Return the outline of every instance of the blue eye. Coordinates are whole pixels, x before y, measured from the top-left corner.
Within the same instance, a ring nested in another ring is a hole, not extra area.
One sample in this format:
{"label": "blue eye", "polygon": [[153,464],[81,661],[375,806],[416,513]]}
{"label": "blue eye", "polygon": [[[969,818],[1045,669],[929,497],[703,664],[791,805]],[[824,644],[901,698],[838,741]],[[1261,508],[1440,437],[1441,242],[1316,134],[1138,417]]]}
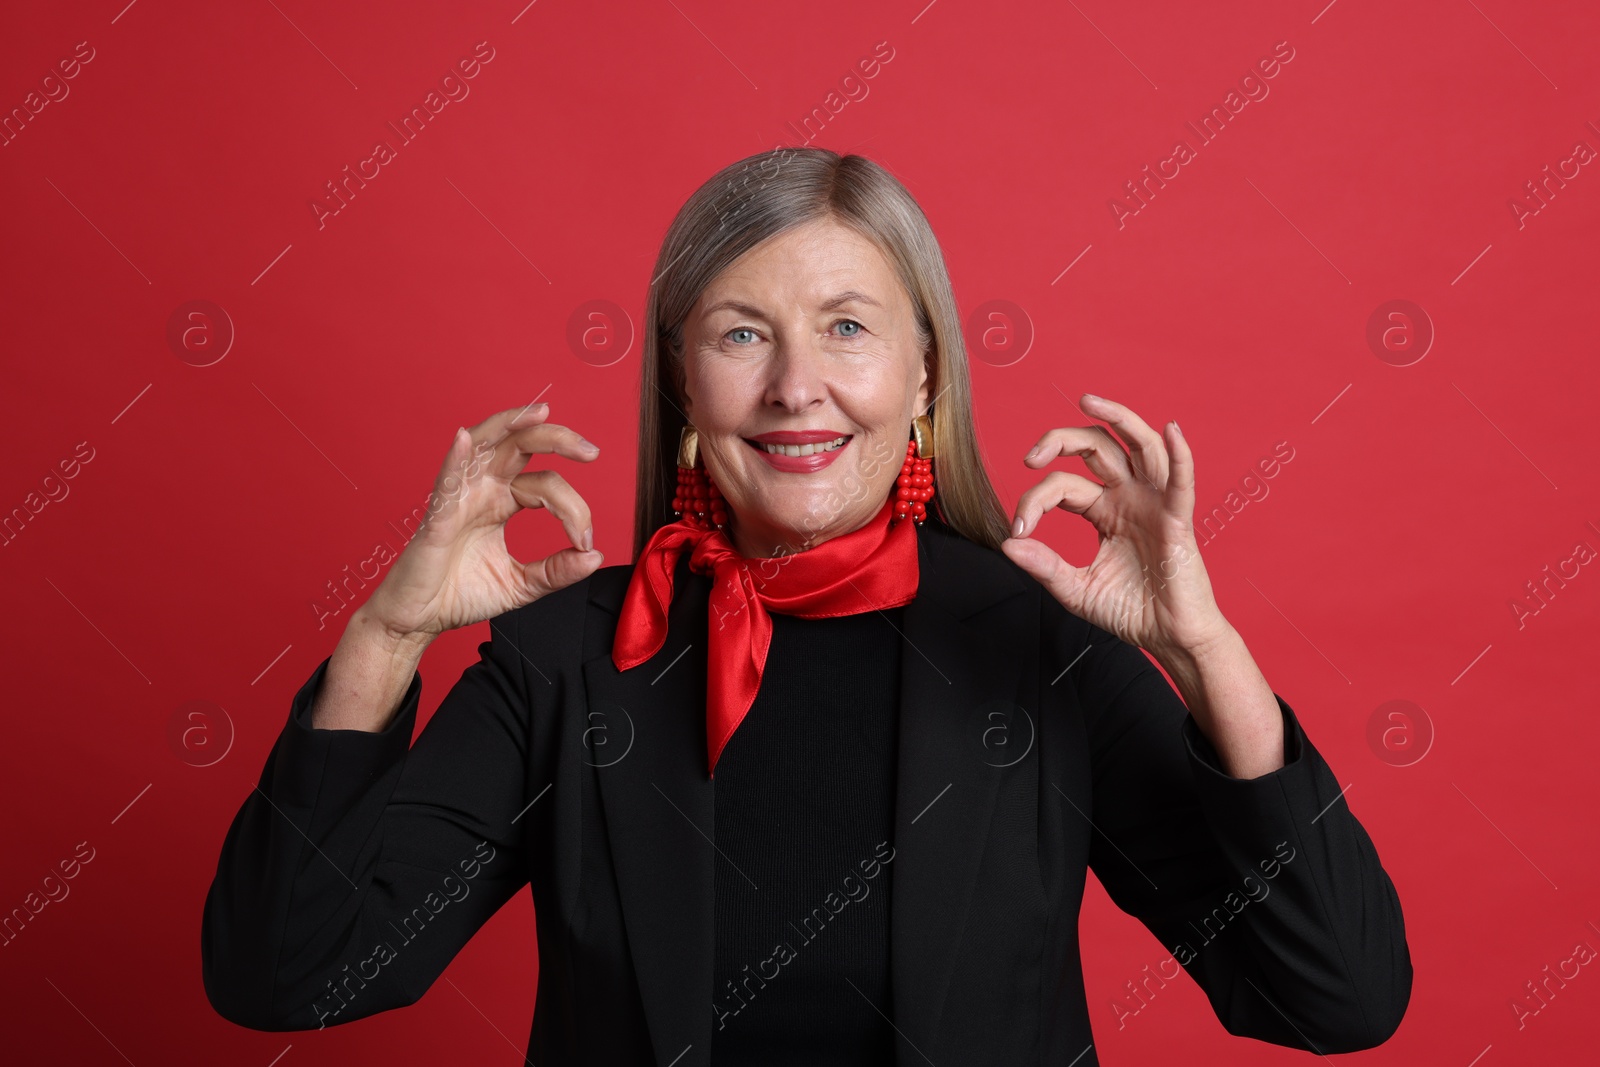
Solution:
{"label": "blue eye", "polygon": [[[727,336],[731,336],[735,334],[752,334],[755,332],[748,328],[736,328],[730,331]],[[736,344],[741,343],[736,341]]]}
{"label": "blue eye", "polygon": [[840,320],[840,325],[850,325],[855,327],[855,332],[844,333],[843,336],[850,337],[854,337],[859,336],[864,327],[859,323],[852,320]]}

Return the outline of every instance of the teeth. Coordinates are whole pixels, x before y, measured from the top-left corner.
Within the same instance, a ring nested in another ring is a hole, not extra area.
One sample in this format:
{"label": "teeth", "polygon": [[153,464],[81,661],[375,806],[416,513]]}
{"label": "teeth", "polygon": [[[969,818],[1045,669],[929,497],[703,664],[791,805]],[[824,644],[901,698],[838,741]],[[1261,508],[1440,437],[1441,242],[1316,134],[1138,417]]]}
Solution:
{"label": "teeth", "polygon": [[756,442],[769,454],[781,454],[792,457],[800,457],[822,452],[828,452],[843,446],[847,439],[845,435],[831,441],[812,444],[796,445],[786,445]]}

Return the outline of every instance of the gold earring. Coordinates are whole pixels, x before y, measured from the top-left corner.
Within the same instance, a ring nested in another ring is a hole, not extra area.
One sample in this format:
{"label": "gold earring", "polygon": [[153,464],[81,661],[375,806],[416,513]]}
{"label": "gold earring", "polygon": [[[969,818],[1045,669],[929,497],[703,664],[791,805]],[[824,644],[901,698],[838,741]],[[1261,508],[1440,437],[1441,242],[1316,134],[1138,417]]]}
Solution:
{"label": "gold earring", "polygon": [[915,416],[912,425],[912,438],[907,443],[907,450],[900,475],[896,478],[895,509],[890,523],[896,523],[910,517],[918,526],[926,520],[926,505],[934,495],[932,463],[934,452],[933,428],[931,418],[926,414]]}
{"label": "gold earring", "polygon": [[725,502],[708,469],[700,465],[697,429],[687,424],[681,431],[677,463],[677,486],[672,503],[673,511],[695,525],[723,528],[728,522]]}
{"label": "gold earring", "polygon": [[680,432],[680,440],[678,452],[677,464],[680,468],[691,469],[696,466],[698,455],[698,431],[691,425],[685,425]]}
{"label": "gold earring", "polygon": [[933,424],[930,416],[926,414],[915,416],[912,423],[912,438],[915,443],[917,458],[930,459],[934,458]]}

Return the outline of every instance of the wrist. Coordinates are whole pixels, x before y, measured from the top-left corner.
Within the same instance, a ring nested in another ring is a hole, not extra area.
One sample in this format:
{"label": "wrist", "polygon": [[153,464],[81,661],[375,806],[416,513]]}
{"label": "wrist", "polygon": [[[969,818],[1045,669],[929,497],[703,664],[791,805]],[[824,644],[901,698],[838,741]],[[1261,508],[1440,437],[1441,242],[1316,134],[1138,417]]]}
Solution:
{"label": "wrist", "polygon": [[309,723],[314,729],[355,730],[372,733],[382,732],[391,724],[416,673],[429,639],[422,635],[397,633],[367,612],[358,608],[348,618],[343,635],[329,660],[327,673],[311,707]]}
{"label": "wrist", "polygon": [[1232,658],[1243,644],[1242,636],[1224,619],[1203,636],[1186,641],[1152,646],[1148,650],[1157,661],[1170,672],[1175,668],[1190,673],[1197,673],[1209,664]]}
{"label": "wrist", "polygon": [[423,652],[436,635],[430,633],[398,631],[368,612],[364,604],[353,612],[347,624],[346,634],[362,644],[390,656],[401,656],[420,659]]}

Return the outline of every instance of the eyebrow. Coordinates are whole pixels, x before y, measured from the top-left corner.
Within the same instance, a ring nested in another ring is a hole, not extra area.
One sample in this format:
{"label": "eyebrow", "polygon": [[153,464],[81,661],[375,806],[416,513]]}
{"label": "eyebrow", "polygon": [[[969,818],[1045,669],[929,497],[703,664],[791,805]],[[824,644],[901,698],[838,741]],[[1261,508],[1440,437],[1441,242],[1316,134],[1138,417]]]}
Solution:
{"label": "eyebrow", "polygon": [[[864,304],[881,309],[881,304],[866,294],[853,290],[848,290],[831,298],[820,305],[819,310],[824,311],[834,310],[852,302]],[[705,318],[718,311],[729,310],[754,317],[764,318],[766,314],[762,309],[736,300],[723,300],[709,306],[701,313]]]}

